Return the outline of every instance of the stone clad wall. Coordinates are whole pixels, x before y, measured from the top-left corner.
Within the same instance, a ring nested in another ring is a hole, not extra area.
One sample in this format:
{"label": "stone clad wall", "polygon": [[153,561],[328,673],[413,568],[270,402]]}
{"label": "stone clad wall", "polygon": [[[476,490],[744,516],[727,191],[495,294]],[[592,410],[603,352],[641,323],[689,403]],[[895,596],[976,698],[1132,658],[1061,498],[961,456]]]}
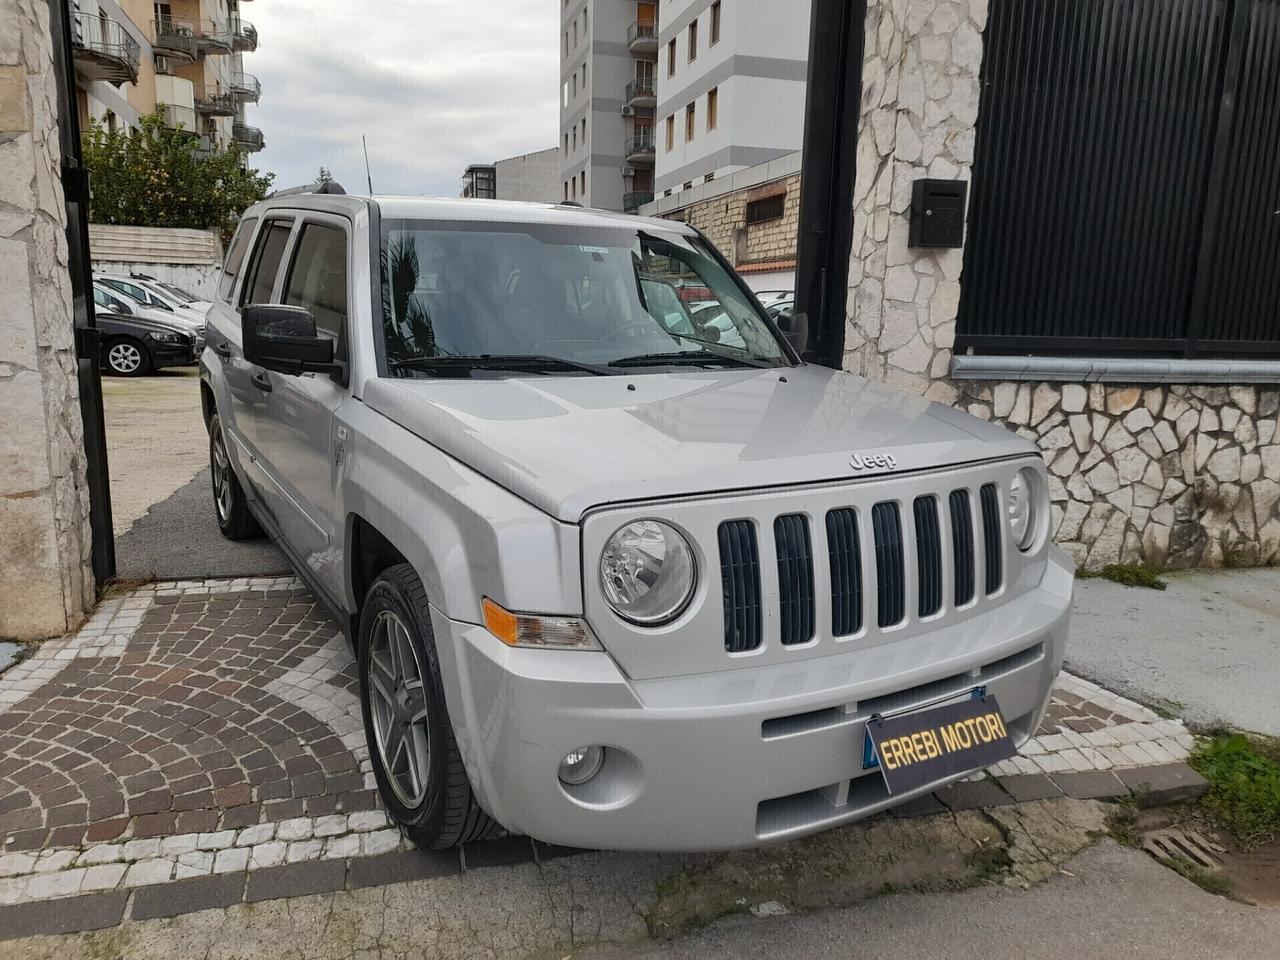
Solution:
{"label": "stone clad wall", "polygon": [[962,285],[963,251],[908,248],[910,189],[917,178],[971,179],[988,0],[874,0],[868,5],[844,368],[1001,422],[1038,443],[1050,470],[1056,539],[1080,564],[1095,568],[1110,563],[1142,560],[1169,566],[1280,563],[1280,387],[953,381],[949,375]]}
{"label": "stone clad wall", "polygon": [[95,600],[82,427],[78,398],[63,194],[60,183],[56,122],[56,88],[52,66],[47,4],[30,0],[0,0],[0,203],[0,636],[37,637],[59,634],[79,624]]}
{"label": "stone clad wall", "polygon": [[1081,565],[1095,568],[1111,563],[1141,560],[1170,567],[1280,563],[1280,389],[1261,389],[1251,386],[1126,386],[970,381],[961,385],[957,405],[984,419],[994,419],[1040,444],[1048,466],[1057,542]]}

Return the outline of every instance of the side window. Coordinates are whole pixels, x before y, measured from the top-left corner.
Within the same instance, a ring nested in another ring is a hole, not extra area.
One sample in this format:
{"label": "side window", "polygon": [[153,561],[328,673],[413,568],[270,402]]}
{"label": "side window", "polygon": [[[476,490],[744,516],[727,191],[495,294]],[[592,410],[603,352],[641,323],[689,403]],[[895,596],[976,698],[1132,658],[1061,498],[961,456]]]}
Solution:
{"label": "side window", "polygon": [[348,304],[347,251],[346,234],[341,228],[314,222],[304,224],[298,240],[285,288],[283,304],[306,307],[315,319],[318,332],[341,342],[346,323]]}
{"label": "side window", "polygon": [[274,284],[292,225],[290,220],[271,220],[261,234],[254,253],[252,268],[241,291],[240,305],[269,302]]}
{"label": "side window", "polygon": [[219,283],[218,296],[221,300],[228,300],[234,287],[235,280],[240,270],[250,238],[256,224],[256,218],[251,218],[241,222],[224,262],[223,272]]}

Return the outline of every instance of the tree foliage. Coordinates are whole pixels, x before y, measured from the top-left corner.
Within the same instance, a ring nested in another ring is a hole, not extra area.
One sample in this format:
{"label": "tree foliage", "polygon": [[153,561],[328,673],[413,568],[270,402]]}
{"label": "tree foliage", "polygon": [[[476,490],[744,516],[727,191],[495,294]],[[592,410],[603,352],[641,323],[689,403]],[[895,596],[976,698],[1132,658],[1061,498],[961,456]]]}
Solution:
{"label": "tree foliage", "polygon": [[91,176],[90,221],[96,223],[220,230],[226,243],[242,211],[265,196],[274,176],[242,167],[240,152],[221,150],[198,156],[193,148],[196,142],[191,132],[168,127],[159,108],[155,113],[142,117],[138,130],[111,130],[92,119],[83,136],[83,161]]}

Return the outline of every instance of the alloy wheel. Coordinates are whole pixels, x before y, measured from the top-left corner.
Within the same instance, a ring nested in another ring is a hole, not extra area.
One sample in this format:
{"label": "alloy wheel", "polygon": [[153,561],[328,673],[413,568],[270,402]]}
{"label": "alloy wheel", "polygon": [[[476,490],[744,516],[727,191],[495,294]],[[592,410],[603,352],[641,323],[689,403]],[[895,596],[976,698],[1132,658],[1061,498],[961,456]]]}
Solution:
{"label": "alloy wheel", "polygon": [[219,521],[224,524],[228,521],[232,506],[233,492],[230,466],[220,422],[215,425],[212,441],[212,456],[211,461],[213,489]]}
{"label": "alloy wheel", "polygon": [[140,350],[132,344],[125,342],[113,344],[108,353],[108,363],[115,372],[122,374],[131,374],[137,371],[142,364],[142,356]]}
{"label": "alloy wheel", "polygon": [[397,613],[385,610],[378,613],[370,638],[368,680],[371,714],[379,757],[388,780],[398,800],[408,808],[417,808],[426,796],[431,755],[428,725],[428,708],[423,671],[407,628]]}

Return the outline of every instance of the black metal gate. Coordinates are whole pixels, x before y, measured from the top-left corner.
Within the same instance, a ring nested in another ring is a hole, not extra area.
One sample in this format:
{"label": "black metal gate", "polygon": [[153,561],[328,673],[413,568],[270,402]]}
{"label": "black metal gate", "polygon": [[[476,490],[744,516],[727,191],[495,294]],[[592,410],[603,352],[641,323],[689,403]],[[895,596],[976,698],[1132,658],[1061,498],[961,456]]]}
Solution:
{"label": "black metal gate", "polygon": [[1170,356],[1280,356],[1280,0],[993,0],[987,31],[971,208],[956,348],[958,352]]}

